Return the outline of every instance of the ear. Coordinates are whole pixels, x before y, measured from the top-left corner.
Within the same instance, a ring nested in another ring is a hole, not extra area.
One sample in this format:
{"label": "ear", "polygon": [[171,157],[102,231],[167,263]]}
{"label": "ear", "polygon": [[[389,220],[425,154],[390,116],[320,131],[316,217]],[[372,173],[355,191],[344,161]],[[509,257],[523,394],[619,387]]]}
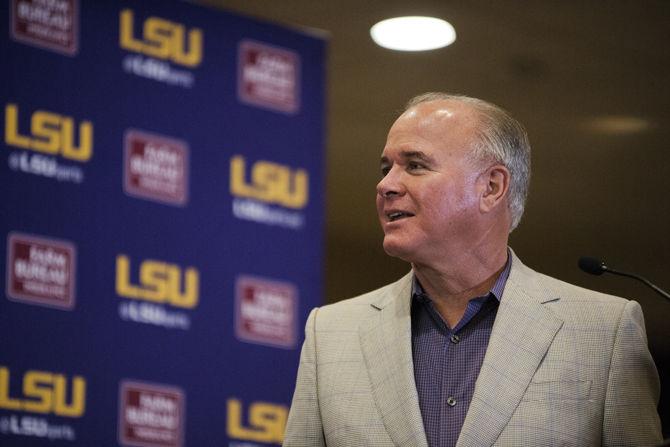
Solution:
{"label": "ear", "polygon": [[488,213],[492,211],[503,203],[507,203],[505,199],[508,193],[511,175],[508,169],[502,165],[497,164],[490,167],[482,173],[481,179],[483,183],[483,192],[480,199],[480,210],[484,213]]}

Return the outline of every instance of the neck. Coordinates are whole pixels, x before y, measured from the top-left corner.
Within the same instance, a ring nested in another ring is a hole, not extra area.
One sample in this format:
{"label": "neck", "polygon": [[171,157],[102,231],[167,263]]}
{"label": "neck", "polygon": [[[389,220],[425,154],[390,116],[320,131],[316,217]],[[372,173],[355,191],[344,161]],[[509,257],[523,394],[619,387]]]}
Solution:
{"label": "neck", "polygon": [[455,326],[464,313],[470,299],[484,295],[492,288],[504,267],[507,260],[507,244],[484,255],[473,252],[463,253],[457,258],[444,259],[443,262],[430,265],[425,264],[413,263],[413,270],[423,289],[431,298],[438,311],[451,327]]}
{"label": "neck", "polygon": [[474,251],[462,253],[459,257],[449,256],[447,258],[431,264],[413,263],[412,267],[417,278],[428,295],[435,301],[465,301],[484,294],[489,291],[498,278],[507,261],[507,244],[494,250],[488,250],[485,255]]}

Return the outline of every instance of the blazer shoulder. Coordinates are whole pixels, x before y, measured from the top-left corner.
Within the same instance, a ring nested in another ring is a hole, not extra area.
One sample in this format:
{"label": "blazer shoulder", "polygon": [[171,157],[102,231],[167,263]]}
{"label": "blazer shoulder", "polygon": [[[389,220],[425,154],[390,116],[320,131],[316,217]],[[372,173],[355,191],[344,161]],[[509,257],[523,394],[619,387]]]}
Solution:
{"label": "blazer shoulder", "polygon": [[639,304],[634,301],[581,287],[535,271],[525,266],[521,267],[514,275],[510,275],[508,282],[511,288],[517,287],[523,290],[526,294],[534,297],[545,304],[550,310],[566,322],[572,322],[579,325],[584,324],[594,324],[598,326],[604,325],[613,327],[617,325],[627,305],[639,309]]}
{"label": "blazer shoulder", "polygon": [[629,300],[619,297],[584,288],[561,280],[536,271],[522,263],[518,258],[515,258],[513,263],[512,270],[508,279],[508,283],[513,286],[519,287],[530,295],[542,297],[548,301],[558,299],[565,304],[594,303],[619,307],[624,307]]}
{"label": "blazer shoulder", "polygon": [[584,302],[593,303],[597,303],[605,305],[612,305],[618,307],[623,307],[630,300],[617,296],[604,293],[578,286],[544,274],[538,273],[541,277],[543,282],[550,288],[554,290],[559,294],[561,299],[569,303],[580,303]]}
{"label": "blazer shoulder", "polygon": [[407,300],[410,294],[412,276],[411,272],[394,282],[369,292],[331,304],[325,305],[319,308],[316,317],[318,322],[317,329],[326,325],[336,324],[353,325],[357,326],[360,322],[376,315],[380,309],[389,304],[395,299],[402,299],[401,295],[407,292]]}

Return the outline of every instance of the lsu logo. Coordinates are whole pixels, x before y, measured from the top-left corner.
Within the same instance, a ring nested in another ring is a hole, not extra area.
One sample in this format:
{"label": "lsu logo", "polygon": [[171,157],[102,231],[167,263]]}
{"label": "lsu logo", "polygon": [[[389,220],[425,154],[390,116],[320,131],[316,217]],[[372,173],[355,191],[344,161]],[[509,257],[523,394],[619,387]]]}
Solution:
{"label": "lsu logo", "polygon": [[65,158],[81,162],[86,162],[91,158],[93,150],[93,124],[89,121],[82,121],[79,125],[79,140],[78,147],[75,141],[75,123],[74,118],[43,110],[37,110],[31,115],[30,124],[30,136],[21,135],[19,131],[19,110],[17,104],[7,103],[5,110],[5,144],[24,149],[28,149],[53,155],[59,154]]}
{"label": "lsu logo", "polygon": [[203,51],[203,31],[198,28],[192,28],[188,33],[188,50],[185,49],[185,26],[159,17],[151,16],[144,21],[142,38],[137,40],[134,36],[134,12],[129,9],[123,9],[120,13],[120,47],[130,51],[144,54],[151,57],[166,60],[170,60],[175,63],[189,67],[196,67],[201,63]]}
{"label": "lsu logo", "polygon": [[280,444],[282,443],[288,414],[288,409],[286,406],[264,402],[255,402],[250,405],[248,411],[248,426],[244,426],[242,413],[243,413],[242,404],[239,399],[231,398],[227,402],[227,433],[230,438],[250,441]]}
{"label": "lsu logo", "polygon": [[85,410],[86,390],[86,380],[80,376],[74,376],[72,380],[72,390],[68,397],[68,385],[66,377],[61,374],[57,374],[44,371],[27,371],[23,377],[23,398],[15,398],[10,396],[10,370],[6,367],[0,367],[0,409],[23,411],[42,414],[48,414],[52,413],[58,416],[77,418],[82,416]]}
{"label": "lsu logo", "polygon": [[254,163],[251,172],[250,182],[246,182],[247,172],[245,159],[240,155],[236,155],[231,159],[230,172],[230,190],[234,196],[250,198],[264,202],[278,204],[289,208],[300,209],[306,206],[308,199],[308,173],[303,169],[293,170],[289,167],[268,161],[261,160]]}
{"label": "lsu logo", "polygon": [[125,255],[119,254],[116,259],[116,294],[128,298],[168,304],[176,307],[187,308],[193,308],[197,305],[199,297],[199,272],[193,267],[187,268],[184,275],[185,279],[185,289],[182,293],[182,269],[177,265],[154,260],[145,260],[140,264],[139,273],[139,285],[133,285],[130,281],[130,259]]}

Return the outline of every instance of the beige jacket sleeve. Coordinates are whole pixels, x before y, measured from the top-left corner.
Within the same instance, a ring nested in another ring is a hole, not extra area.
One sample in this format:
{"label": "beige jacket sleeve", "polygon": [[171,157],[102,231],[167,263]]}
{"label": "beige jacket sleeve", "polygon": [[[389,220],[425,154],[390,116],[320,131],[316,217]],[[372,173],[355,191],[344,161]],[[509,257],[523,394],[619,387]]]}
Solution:
{"label": "beige jacket sleeve", "polygon": [[308,317],[305,330],[305,340],[302,348],[295,390],[288,419],[283,446],[288,447],[314,447],[325,446],[324,438],[317,393],[315,321],[318,308],[314,308]]}
{"label": "beige jacket sleeve", "polygon": [[603,431],[603,446],[649,446],[658,445],[661,441],[661,429],[657,411],[659,388],[659,378],[648,349],[644,321],[640,305],[634,301],[627,301],[617,331],[612,354],[605,400]]}

